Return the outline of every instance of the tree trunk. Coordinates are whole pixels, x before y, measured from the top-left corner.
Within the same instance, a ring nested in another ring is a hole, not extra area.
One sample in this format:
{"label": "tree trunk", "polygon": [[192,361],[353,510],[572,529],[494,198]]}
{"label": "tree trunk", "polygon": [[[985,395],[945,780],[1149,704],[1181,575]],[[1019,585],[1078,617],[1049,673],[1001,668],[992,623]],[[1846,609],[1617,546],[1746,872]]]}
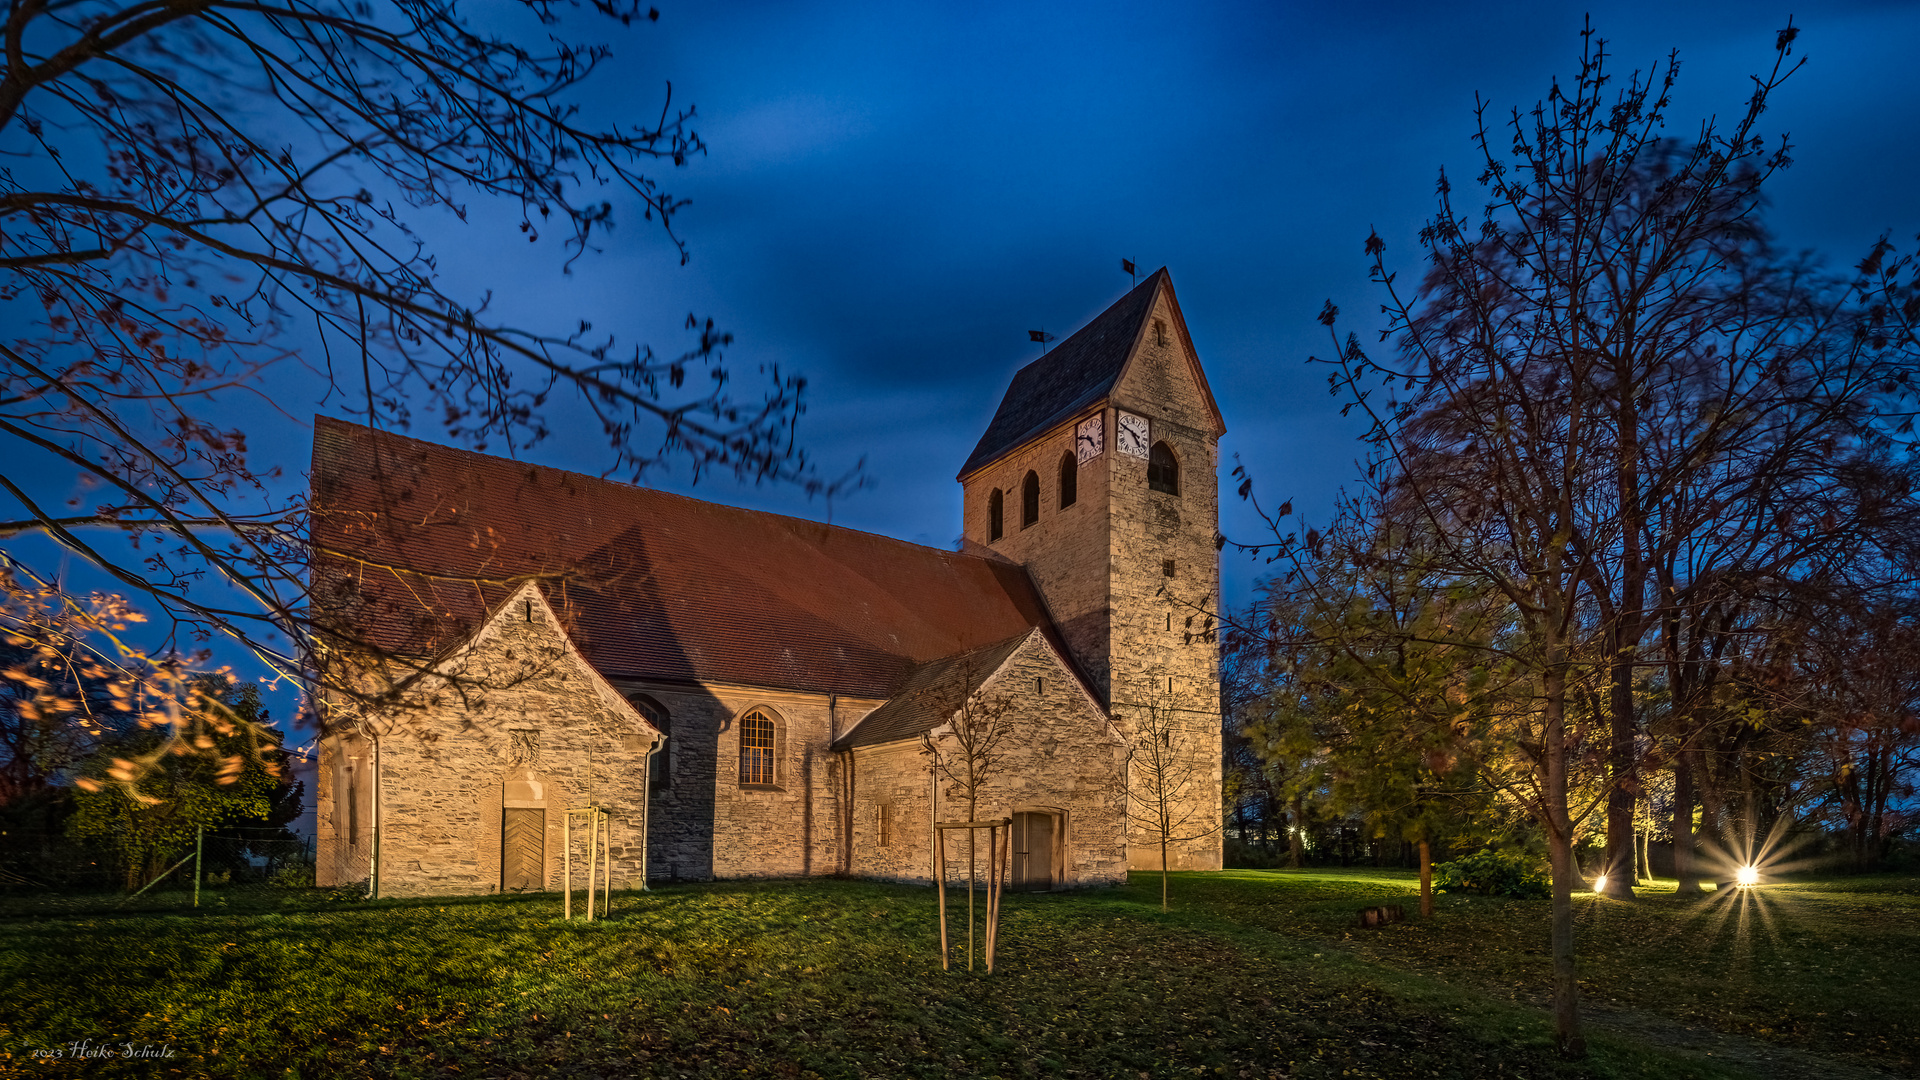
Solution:
{"label": "tree trunk", "polygon": [[[1638,792],[1635,746],[1637,726],[1633,696],[1633,647],[1620,632],[1614,638],[1615,652],[1610,665],[1610,728],[1609,767],[1611,786],[1606,799],[1606,841],[1603,868],[1606,895],[1619,899],[1633,899],[1636,864],[1636,807]],[[1620,619],[1632,617],[1623,612]]]}
{"label": "tree trunk", "polygon": [[1563,1058],[1585,1057],[1586,1048],[1579,1017],[1577,973],[1574,955],[1574,925],[1571,901],[1572,887],[1578,875],[1572,848],[1572,831],[1567,799],[1567,761],[1564,674],[1550,668],[1544,679],[1544,751],[1546,771],[1544,818],[1550,843],[1552,886],[1550,946],[1552,958],[1552,1000],[1557,1046]]}
{"label": "tree trunk", "polygon": [[1433,917],[1432,865],[1429,840],[1423,836],[1417,843],[1419,861],[1421,901],[1420,912],[1423,919]]}
{"label": "tree trunk", "polygon": [[[968,829],[969,848],[968,855],[969,882],[968,905],[968,941],[969,971],[974,970],[974,917],[976,862],[976,841],[975,830]],[[975,820],[971,815],[969,820]]]}
{"label": "tree trunk", "polygon": [[1693,833],[1693,817],[1694,805],[1692,751],[1684,745],[1675,756],[1672,833],[1673,837],[1673,859],[1678,895],[1687,896],[1701,895],[1703,891],[1694,868]]}
{"label": "tree trunk", "polygon": [[1295,798],[1291,805],[1291,830],[1288,835],[1290,867],[1300,870],[1303,866],[1303,849],[1305,840],[1303,802],[1302,798]]}
{"label": "tree trunk", "polygon": [[1163,832],[1160,845],[1162,878],[1162,912],[1170,910],[1168,892],[1168,842]]}

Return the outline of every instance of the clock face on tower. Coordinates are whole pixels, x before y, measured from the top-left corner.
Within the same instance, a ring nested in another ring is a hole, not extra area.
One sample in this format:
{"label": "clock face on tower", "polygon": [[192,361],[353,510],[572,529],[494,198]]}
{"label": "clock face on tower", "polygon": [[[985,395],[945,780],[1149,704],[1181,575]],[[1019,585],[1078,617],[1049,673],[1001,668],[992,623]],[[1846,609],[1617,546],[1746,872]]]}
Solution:
{"label": "clock face on tower", "polygon": [[1083,464],[1101,455],[1104,451],[1104,413],[1093,416],[1077,425],[1075,438],[1077,462]]}
{"label": "clock face on tower", "polygon": [[1117,412],[1117,443],[1119,452],[1142,459],[1149,458],[1149,423],[1145,418],[1122,412]]}

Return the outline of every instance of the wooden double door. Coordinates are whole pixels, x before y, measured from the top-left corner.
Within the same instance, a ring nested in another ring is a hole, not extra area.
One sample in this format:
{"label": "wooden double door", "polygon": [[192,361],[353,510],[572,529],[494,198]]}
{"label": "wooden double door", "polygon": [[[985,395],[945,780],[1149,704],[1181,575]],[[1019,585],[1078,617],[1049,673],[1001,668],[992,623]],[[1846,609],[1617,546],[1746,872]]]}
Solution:
{"label": "wooden double door", "polygon": [[1056,847],[1058,839],[1058,816],[1037,811],[1014,814],[1011,828],[1012,858],[1011,887],[1016,890],[1035,891],[1050,889],[1054,886],[1056,875]]}

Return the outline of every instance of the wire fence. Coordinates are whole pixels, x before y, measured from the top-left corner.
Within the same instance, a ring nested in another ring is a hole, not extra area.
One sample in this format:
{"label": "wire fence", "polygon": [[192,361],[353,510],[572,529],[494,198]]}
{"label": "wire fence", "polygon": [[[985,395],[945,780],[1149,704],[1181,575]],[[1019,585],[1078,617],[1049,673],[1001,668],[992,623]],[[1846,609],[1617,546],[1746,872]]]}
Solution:
{"label": "wire fence", "polygon": [[[315,887],[317,854],[315,842],[282,829],[233,827],[205,831],[177,844],[134,856],[110,843],[84,843],[58,832],[0,831],[0,907],[16,912],[47,908],[95,907],[152,910],[191,907],[219,907],[238,901],[287,896]],[[327,880],[344,882],[337,872]]]}

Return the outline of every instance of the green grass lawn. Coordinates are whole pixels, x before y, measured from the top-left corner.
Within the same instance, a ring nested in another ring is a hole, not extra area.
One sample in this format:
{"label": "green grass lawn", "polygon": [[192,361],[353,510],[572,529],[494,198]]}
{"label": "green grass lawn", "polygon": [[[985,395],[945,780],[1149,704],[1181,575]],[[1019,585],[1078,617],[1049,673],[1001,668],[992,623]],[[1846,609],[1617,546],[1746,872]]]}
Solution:
{"label": "green grass lawn", "polygon": [[[1909,1070],[1913,1059],[1891,1028],[1913,1022],[1920,879],[1884,877],[1743,891],[1752,895],[1689,903],[1657,894],[1635,906],[1582,899],[1581,936],[1587,994],[1602,1008],[1631,1010],[1596,1028],[1594,1055],[1575,1064],[1554,1057],[1543,1011],[1545,904],[1444,897],[1436,920],[1365,932],[1347,925],[1363,903],[1407,901],[1412,879],[1395,873],[1237,871],[1175,877],[1176,912],[1161,914],[1155,876],[1103,892],[1008,897],[996,975],[940,971],[931,891],[859,882],[727,883],[615,895],[615,918],[594,924],[561,922],[557,897],[341,903],[316,894],[231,900],[190,914],[0,906],[0,1071],[47,1076],[704,1076],[1715,1077],[1749,1075],[1698,1054],[1676,1055],[1617,1020],[1642,1013]],[[77,1041],[172,1047],[163,1060],[45,1058]]]}

